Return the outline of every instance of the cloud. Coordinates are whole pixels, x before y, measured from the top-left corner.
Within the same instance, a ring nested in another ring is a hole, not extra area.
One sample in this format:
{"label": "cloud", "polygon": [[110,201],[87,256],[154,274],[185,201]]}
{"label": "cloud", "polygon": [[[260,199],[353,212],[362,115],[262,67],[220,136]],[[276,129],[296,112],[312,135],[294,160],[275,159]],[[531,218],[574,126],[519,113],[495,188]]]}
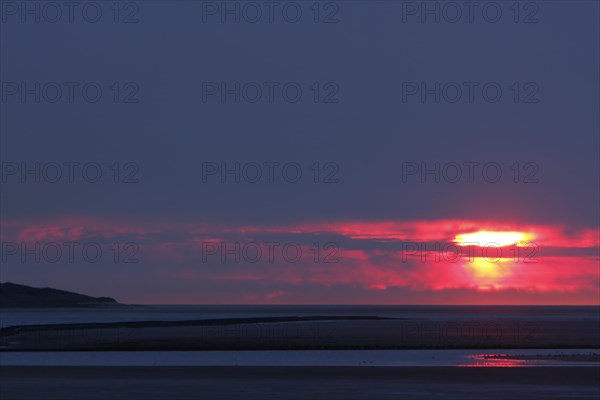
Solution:
{"label": "cloud", "polygon": [[[117,221],[87,217],[38,221],[34,224],[23,221],[10,221],[3,226],[3,252],[7,242],[24,242],[25,246],[46,241],[98,241],[106,246],[114,246],[115,242],[136,244],[137,265],[124,267],[145,273],[147,279],[168,283],[160,288],[162,298],[178,291],[177,287],[209,282],[216,288],[221,287],[227,292],[229,283],[236,282],[244,288],[251,282],[258,292],[230,292],[231,299],[253,299],[276,302],[285,301],[290,288],[315,287],[331,288],[333,300],[336,292],[342,294],[341,287],[361,292],[385,292],[397,290],[432,293],[462,290],[470,293],[469,302],[477,302],[479,297],[493,293],[506,293],[508,302],[515,291],[527,293],[532,296],[550,293],[589,293],[588,302],[594,302],[599,289],[598,280],[597,234],[590,230],[567,229],[563,226],[503,224],[469,221],[354,221],[272,225],[232,226],[156,221]],[[530,232],[535,238],[535,245],[520,247],[510,246],[489,250],[475,246],[474,253],[464,252],[452,242],[458,233],[474,232],[481,229]],[[119,276],[132,286],[137,274],[122,275],[123,265],[106,260],[96,266],[107,276]],[[31,278],[20,270],[18,254],[2,255],[7,259],[5,274],[16,281]],[[59,263],[48,267],[60,275],[72,272],[76,266]],[[146,299],[145,288],[133,289],[133,301],[140,296]]]}

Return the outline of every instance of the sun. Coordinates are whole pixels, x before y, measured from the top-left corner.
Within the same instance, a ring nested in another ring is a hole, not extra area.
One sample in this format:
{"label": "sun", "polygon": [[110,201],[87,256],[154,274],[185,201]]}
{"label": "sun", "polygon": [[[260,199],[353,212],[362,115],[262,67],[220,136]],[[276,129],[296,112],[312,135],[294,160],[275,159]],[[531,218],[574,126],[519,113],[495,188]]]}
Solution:
{"label": "sun", "polygon": [[501,258],[491,261],[480,257],[465,263],[464,267],[471,277],[471,282],[481,291],[488,291],[494,289],[499,289],[503,287],[505,280],[512,276],[516,265],[512,259],[508,258]]}
{"label": "sun", "polygon": [[512,259],[502,258],[498,259],[493,262],[482,258],[476,258],[465,266],[473,273],[473,277],[477,280],[495,281],[508,275],[512,266],[511,263]]}
{"label": "sun", "polygon": [[[484,291],[502,288],[503,282],[511,276],[517,266],[515,263],[514,258],[502,257],[500,248],[497,252],[492,252],[493,254],[487,255],[485,251],[464,264],[464,268],[468,271],[471,276],[472,282],[477,285],[478,289]],[[473,246],[485,248],[490,247],[525,246],[529,244],[535,237],[534,233],[514,231],[494,231],[482,230],[476,232],[457,234],[453,242],[459,246]]]}
{"label": "sun", "polygon": [[501,247],[513,245],[519,246],[523,243],[530,241],[535,237],[533,234],[524,232],[508,231],[478,231],[478,232],[459,234],[455,236],[454,243],[460,246],[477,246],[484,247],[487,245],[496,245]]}

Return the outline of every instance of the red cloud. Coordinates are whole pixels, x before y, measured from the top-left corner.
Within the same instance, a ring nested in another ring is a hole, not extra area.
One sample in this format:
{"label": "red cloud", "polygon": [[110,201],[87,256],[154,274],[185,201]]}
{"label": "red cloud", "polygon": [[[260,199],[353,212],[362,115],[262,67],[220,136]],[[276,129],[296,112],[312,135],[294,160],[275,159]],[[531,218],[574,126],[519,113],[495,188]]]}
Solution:
{"label": "red cloud", "polygon": [[[470,289],[476,291],[525,291],[531,293],[569,293],[586,292],[596,297],[589,302],[597,301],[599,286],[598,257],[573,254],[573,249],[595,249],[599,248],[598,229],[575,230],[565,226],[502,224],[480,221],[358,221],[316,222],[275,226],[227,226],[161,221],[137,222],[90,218],[68,218],[49,221],[2,221],[2,241],[66,241],[99,238],[140,241],[140,254],[145,254],[149,262],[163,265],[164,273],[178,280],[224,282],[255,282],[272,287],[267,298],[275,301],[286,294],[277,288],[280,283],[300,287],[304,285],[318,285],[326,287],[344,286],[363,290],[384,291],[396,288],[435,292],[460,289]],[[403,252],[399,246],[392,248],[383,245],[398,242],[428,242],[451,243],[457,234],[475,232],[480,230],[528,232],[534,235],[537,245],[553,249],[550,255],[541,254],[531,263],[505,256],[496,263],[486,263],[480,256],[473,260],[436,260],[436,254],[429,250],[422,255]],[[296,235],[304,253],[311,254],[311,243],[301,243],[305,234],[320,235],[336,235],[352,242],[352,248],[342,246],[339,250],[339,263],[326,263],[322,258],[316,263],[310,256],[293,263],[280,258],[271,262],[261,260],[257,263],[225,263],[217,256],[202,262],[203,243],[210,242],[220,245],[258,235],[269,236],[276,240],[283,234],[288,241]]]}

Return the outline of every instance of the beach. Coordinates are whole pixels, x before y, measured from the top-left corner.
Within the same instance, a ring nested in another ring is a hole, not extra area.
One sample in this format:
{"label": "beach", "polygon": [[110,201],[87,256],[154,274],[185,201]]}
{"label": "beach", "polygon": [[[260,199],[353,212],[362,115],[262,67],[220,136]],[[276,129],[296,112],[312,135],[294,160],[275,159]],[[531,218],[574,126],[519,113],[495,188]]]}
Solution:
{"label": "beach", "polygon": [[158,399],[307,399],[448,399],[584,399],[597,398],[600,393],[600,317],[598,307],[328,307],[216,307],[206,306],[166,308],[149,306],[128,310],[53,310],[35,311],[3,310],[4,325],[0,332],[0,390],[3,399]]}
{"label": "beach", "polygon": [[3,399],[38,400],[42,398],[50,400],[151,399],[265,399],[400,399],[523,399],[527,398],[572,400],[598,398],[598,368],[478,368],[432,367],[418,368],[358,367],[86,367],[2,367],[0,371]]}

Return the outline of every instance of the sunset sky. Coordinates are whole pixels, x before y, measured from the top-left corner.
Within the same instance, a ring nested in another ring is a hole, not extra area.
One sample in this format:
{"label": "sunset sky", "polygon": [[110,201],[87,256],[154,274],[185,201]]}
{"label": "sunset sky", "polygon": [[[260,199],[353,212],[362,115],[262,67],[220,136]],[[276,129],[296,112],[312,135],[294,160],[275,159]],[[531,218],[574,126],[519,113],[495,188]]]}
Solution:
{"label": "sunset sky", "polygon": [[[401,23],[401,10],[390,2],[341,4],[338,23],[244,24],[201,23],[199,3],[143,3],[137,24],[54,24],[1,24],[1,82],[98,82],[105,92],[98,103],[20,101],[17,95],[1,102],[0,280],[114,297],[124,303],[423,304],[599,304],[600,296],[599,48],[598,3],[581,1],[541,3],[538,24],[515,24],[509,18],[498,23]],[[305,91],[301,101],[222,102],[212,97],[204,101],[206,82],[297,82]],[[504,91],[501,101],[490,103],[478,97],[453,103],[414,96],[403,102],[407,82],[463,82],[497,83]],[[56,184],[21,174],[23,166],[34,170],[36,161],[50,173],[52,162],[62,166],[63,177]],[[250,174],[256,163],[264,168],[261,181],[236,180],[209,168],[235,168],[236,162]],[[138,103],[112,102],[112,83],[136,82]],[[535,83],[537,102],[514,102],[514,84]],[[55,263],[49,243],[58,244],[64,252],[66,242],[79,242],[72,263],[65,254]],[[80,166],[88,163],[100,164],[103,177],[93,184],[82,178]],[[104,249],[98,263],[83,259],[80,248],[92,242]],[[336,103],[313,102],[314,82],[325,92],[336,87]],[[294,183],[280,169],[291,162],[303,175]],[[28,251],[38,244],[49,252],[38,263]],[[78,162],[72,183],[67,180],[65,162]],[[264,162],[276,166],[271,183]],[[452,183],[456,165],[461,167],[461,178]]]}

